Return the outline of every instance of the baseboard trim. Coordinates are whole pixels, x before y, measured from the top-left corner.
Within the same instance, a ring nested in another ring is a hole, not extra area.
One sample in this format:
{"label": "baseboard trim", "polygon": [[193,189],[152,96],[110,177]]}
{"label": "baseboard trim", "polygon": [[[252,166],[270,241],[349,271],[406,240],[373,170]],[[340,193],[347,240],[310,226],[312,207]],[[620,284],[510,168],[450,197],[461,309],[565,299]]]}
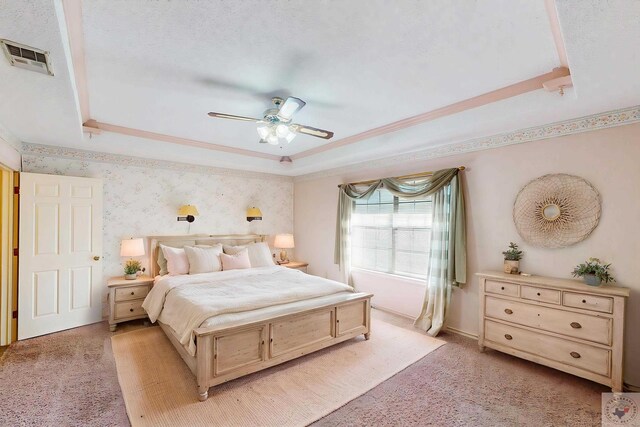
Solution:
{"label": "baseboard trim", "polygon": [[405,318],[413,321],[415,318],[406,314],[395,311],[387,308],[372,304],[371,307],[374,309],[391,314]]}
{"label": "baseboard trim", "polygon": [[449,332],[463,336],[468,338],[476,340],[478,339],[478,335],[476,334],[471,333],[455,328],[448,326],[447,326],[445,331]]}

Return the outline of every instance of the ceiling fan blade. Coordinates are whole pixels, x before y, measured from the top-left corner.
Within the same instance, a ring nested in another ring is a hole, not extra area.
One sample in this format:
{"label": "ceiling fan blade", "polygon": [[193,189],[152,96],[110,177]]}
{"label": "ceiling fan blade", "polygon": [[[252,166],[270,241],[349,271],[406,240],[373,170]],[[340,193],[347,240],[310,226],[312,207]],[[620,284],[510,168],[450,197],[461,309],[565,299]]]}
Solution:
{"label": "ceiling fan blade", "polygon": [[244,121],[257,122],[263,119],[260,119],[247,117],[234,115],[225,114],[221,113],[210,112],[207,114],[211,117],[237,120]]}
{"label": "ceiling fan blade", "polygon": [[333,137],[334,133],[330,131],[324,130],[303,125],[294,124],[292,126],[293,130],[299,133],[305,134],[316,137],[326,139],[330,139]]}
{"label": "ceiling fan blade", "polygon": [[292,97],[288,97],[279,110],[277,116],[281,119],[286,121],[290,120],[296,112],[303,108],[307,104],[299,98]]}

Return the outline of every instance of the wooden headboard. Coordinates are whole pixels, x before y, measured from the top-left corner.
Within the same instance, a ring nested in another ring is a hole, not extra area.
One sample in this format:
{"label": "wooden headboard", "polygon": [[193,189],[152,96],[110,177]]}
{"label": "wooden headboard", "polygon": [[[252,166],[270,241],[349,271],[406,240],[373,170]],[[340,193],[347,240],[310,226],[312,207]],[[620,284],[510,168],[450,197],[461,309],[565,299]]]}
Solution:
{"label": "wooden headboard", "polygon": [[177,247],[189,246],[198,244],[205,245],[213,245],[219,243],[230,245],[241,245],[250,243],[266,241],[266,235],[253,234],[241,235],[217,235],[198,234],[194,235],[164,236],[147,236],[147,240],[149,259],[149,273],[152,278],[159,274],[159,266],[157,261],[161,243],[166,246]]}

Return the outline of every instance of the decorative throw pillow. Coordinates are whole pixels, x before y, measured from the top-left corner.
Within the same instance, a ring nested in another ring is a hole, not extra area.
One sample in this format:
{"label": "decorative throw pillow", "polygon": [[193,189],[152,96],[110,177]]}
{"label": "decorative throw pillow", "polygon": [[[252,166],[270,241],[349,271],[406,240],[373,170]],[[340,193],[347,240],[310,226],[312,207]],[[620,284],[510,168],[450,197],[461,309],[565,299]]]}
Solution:
{"label": "decorative throw pillow", "polygon": [[225,254],[231,255],[236,254],[247,248],[251,266],[253,268],[260,267],[273,266],[274,262],[270,248],[266,242],[258,242],[240,246],[231,246],[225,245],[223,248]]}
{"label": "decorative throw pillow", "polygon": [[[157,252],[157,262],[159,269],[158,274],[161,276],[168,274],[167,265],[167,261],[162,250],[160,248]],[[159,246],[167,246],[177,248],[181,248],[188,245],[190,246],[195,244],[197,247],[197,242],[193,240],[186,240],[182,241],[172,241],[170,245],[159,244]]]}
{"label": "decorative throw pillow", "polygon": [[178,275],[189,274],[189,262],[185,250],[182,248],[177,248],[161,245],[161,249],[163,254],[167,261],[167,266],[168,274],[172,276]]}
{"label": "decorative throw pillow", "polygon": [[222,270],[220,259],[220,255],[222,252],[222,245],[209,246],[201,245],[196,246],[185,246],[184,249],[188,259],[189,265],[189,274],[194,274],[214,272]]}
{"label": "decorative throw pillow", "polygon": [[230,255],[223,253],[220,254],[220,258],[222,263],[223,270],[244,269],[251,268],[251,266],[248,254],[248,250],[245,249],[233,255]]}

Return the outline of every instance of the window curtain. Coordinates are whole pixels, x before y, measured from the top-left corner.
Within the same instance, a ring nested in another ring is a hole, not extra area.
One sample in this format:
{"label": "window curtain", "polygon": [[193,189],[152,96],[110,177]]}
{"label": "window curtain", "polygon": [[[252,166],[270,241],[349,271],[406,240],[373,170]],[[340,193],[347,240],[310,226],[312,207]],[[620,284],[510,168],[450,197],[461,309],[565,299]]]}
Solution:
{"label": "window curtain", "polygon": [[458,176],[459,168],[452,168],[434,172],[431,176],[418,178],[384,178],[365,185],[344,184],[340,186],[337,216],[336,239],[334,262],[339,265],[346,283],[352,284],[350,272],[350,220],[355,199],[369,198],[378,188],[385,188],[395,196],[409,199],[430,196],[433,200],[433,219],[430,255],[428,262],[427,289],[421,313],[414,324],[433,336],[437,335],[443,326],[448,310],[452,287],[466,283],[466,246],[465,209],[462,184]]}
{"label": "window curtain", "polygon": [[350,241],[351,216],[354,208],[354,201],[360,199],[368,199],[382,184],[382,180],[378,180],[368,185],[360,185],[344,184],[340,186],[337,214],[336,229],[336,236],[334,254],[334,263],[339,265],[343,281],[353,287],[350,271],[350,254],[351,250]]}

